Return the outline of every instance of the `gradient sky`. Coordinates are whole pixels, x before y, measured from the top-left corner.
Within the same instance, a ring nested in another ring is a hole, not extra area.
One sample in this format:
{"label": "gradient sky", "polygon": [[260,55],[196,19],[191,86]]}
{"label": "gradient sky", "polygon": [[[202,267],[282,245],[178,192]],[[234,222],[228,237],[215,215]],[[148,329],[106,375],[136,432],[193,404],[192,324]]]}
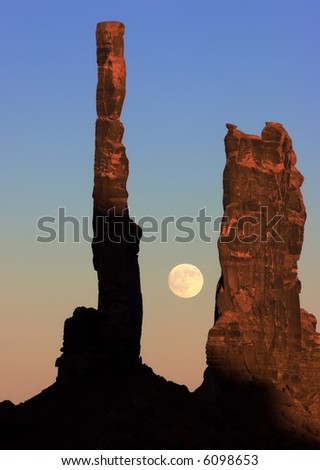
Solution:
{"label": "gradient sky", "polygon": [[[97,294],[96,275],[92,267],[90,243],[73,243],[71,226],[67,232],[66,243],[37,243],[37,219],[45,215],[57,217],[59,207],[65,207],[67,215],[91,218],[92,202],[96,77],[95,28],[98,21],[118,20],[126,23],[125,52],[127,67],[127,93],[122,118],[125,128],[124,142],[130,162],[129,199],[131,214],[138,219],[149,214],[159,220],[169,215],[196,217],[202,207],[213,218],[222,215],[222,173],[225,161],[224,146],[225,122],[235,123],[244,132],[259,135],[266,121],[281,121],[291,135],[298,160],[297,167],[306,178],[302,188],[308,215],[299,274],[302,284],[301,305],[320,319],[319,284],[319,242],[320,158],[319,154],[320,6],[318,0],[227,0],[96,0],[90,1],[2,0],[0,8],[1,98],[0,118],[1,184],[1,235],[0,400],[7,399],[17,402],[27,399],[51,384],[56,378],[55,360],[60,354],[64,320],[71,316],[76,306],[96,306]],[[142,243],[140,259],[144,305],[144,321],[142,347],[143,360],[157,373],[193,389],[201,383],[205,362],[205,345],[208,331],[212,324],[215,286],[220,274],[215,237],[211,243],[202,242],[198,237],[191,243],[176,243],[170,230],[168,243]],[[205,284],[201,293],[193,299],[179,299],[167,287],[167,276],[173,266],[184,262],[195,264],[203,272]]]}

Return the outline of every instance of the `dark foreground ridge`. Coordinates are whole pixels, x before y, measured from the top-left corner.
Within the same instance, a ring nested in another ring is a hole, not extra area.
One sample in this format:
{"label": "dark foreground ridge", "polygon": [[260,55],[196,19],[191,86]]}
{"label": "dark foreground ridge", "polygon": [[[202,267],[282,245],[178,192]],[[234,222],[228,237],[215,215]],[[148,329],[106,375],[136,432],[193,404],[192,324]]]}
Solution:
{"label": "dark foreground ridge", "polygon": [[[226,221],[222,226],[219,248],[222,275],[217,287],[214,325],[209,332],[207,344],[207,367],[203,383],[194,393],[157,375],[140,358],[142,304],[138,258],[141,229],[130,219],[127,203],[128,160],[122,143],[123,129],[120,118],[125,92],[125,64],[123,56],[123,23],[110,22],[97,25],[97,50],[98,68],[96,142],[94,179],[93,242],[93,260],[99,283],[98,309],[78,307],[65,323],[62,355],[57,359],[58,375],[55,383],[35,397],[16,406],[9,401],[0,402],[0,448],[8,449],[320,449],[320,336],[316,331],[316,317],[299,308],[300,283],[297,276],[297,263],[302,248],[305,211],[300,188],[303,179],[295,166],[296,160],[290,137],[281,124],[268,122],[260,137],[245,134],[229,123],[225,142],[227,161],[224,173],[224,206]],[[277,215],[282,215],[275,232],[270,220]]]}
{"label": "dark foreground ridge", "polygon": [[97,382],[90,380],[66,384],[56,383],[33,398],[17,406],[8,401],[0,403],[0,445],[2,449],[200,449],[320,449],[319,428],[316,421],[310,420],[310,411],[302,406],[287,386],[280,387],[269,381],[255,380],[241,382],[222,378],[215,380],[205,377],[205,385],[193,393],[189,393],[186,387],[169,382],[153,373],[147,365],[141,365],[133,371],[117,374],[111,372],[106,380]]}

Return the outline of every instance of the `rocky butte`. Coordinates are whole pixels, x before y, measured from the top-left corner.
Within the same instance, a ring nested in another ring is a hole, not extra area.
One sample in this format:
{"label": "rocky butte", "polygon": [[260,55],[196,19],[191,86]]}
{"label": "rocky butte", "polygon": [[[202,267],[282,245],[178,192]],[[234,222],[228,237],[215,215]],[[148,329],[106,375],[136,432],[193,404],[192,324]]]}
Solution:
{"label": "rocky butte", "polygon": [[263,383],[278,386],[289,395],[292,402],[304,408],[306,417],[311,415],[319,425],[320,410],[319,403],[320,381],[320,335],[316,331],[316,318],[300,308],[299,296],[301,285],[297,275],[297,264],[301,253],[306,215],[303,199],[300,188],[304,179],[296,167],[296,158],[291,139],[282,124],[267,121],[260,137],[243,133],[235,125],[227,124],[228,132],[225,138],[226,162],[223,177],[223,195],[224,217],[218,242],[221,271],[216,293],[215,322],[209,333],[206,348],[208,367],[205,374],[205,383],[219,380],[242,384]]}
{"label": "rocky butte", "polygon": [[224,193],[223,200],[225,218],[218,244],[222,274],[217,290],[215,324],[210,332],[207,347],[208,364],[232,375],[246,377],[261,377],[276,381],[298,382],[301,347],[301,326],[299,296],[300,282],[297,276],[297,263],[301,252],[306,215],[300,188],[303,178],[296,168],[296,158],[289,135],[281,124],[268,122],[262,132],[261,138],[241,132],[233,125],[228,124],[228,133],[225,139],[227,161],[223,176]]}
{"label": "rocky butte", "polygon": [[65,322],[62,355],[57,361],[58,375],[56,382],[31,399],[16,406],[8,401],[0,403],[0,446],[4,449],[320,449],[320,341],[314,316],[301,309],[299,301],[300,284],[297,274],[297,263],[300,257],[306,214],[300,189],[303,179],[295,166],[296,160],[289,135],[281,124],[268,122],[260,137],[245,134],[229,123],[225,144],[227,160],[223,178],[224,188],[224,219],[218,244],[222,274],[216,290],[215,320],[207,341],[207,367],[202,385],[192,395],[187,389],[156,375],[140,358],[142,307],[138,258],[141,230],[130,218],[127,202],[128,161],[122,139],[124,131],[120,116],[125,95],[125,65],[123,51],[124,24],[117,22],[106,22],[97,24],[96,34],[98,71],[93,203],[93,262],[98,278],[98,309],[78,307]]}

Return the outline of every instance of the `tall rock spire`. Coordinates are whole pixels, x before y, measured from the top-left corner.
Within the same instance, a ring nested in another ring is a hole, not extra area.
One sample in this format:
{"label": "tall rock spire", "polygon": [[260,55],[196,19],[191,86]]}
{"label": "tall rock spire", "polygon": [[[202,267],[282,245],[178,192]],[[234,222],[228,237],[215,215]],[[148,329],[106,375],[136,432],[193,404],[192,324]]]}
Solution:
{"label": "tall rock spire", "polygon": [[96,98],[97,110],[94,171],[93,210],[93,229],[94,235],[92,243],[93,263],[98,276],[98,309],[76,308],[72,318],[66,319],[64,331],[63,353],[56,363],[59,369],[58,380],[65,381],[84,379],[99,380],[109,376],[111,371],[118,372],[140,365],[140,345],[142,321],[142,300],[138,260],[139,244],[142,233],[141,229],[129,217],[126,184],[128,176],[128,161],[122,140],[124,129],[120,116],[125,95],[126,68],[123,53],[123,43],[124,25],[119,22],[104,22],[98,24],[96,31],[98,78]]}
{"label": "tall rock spire", "polygon": [[94,189],[93,193],[95,213],[105,214],[111,209],[121,216],[127,208],[127,195],[126,184],[128,176],[128,161],[122,141],[124,130],[123,124],[119,121],[125,96],[126,86],[126,69],[124,57],[124,46],[123,42],[124,26],[121,22],[103,22],[97,24],[96,35],[98,73],[98,80],[96,94],[96,103],[97,111],[95,149],[94,178]]}
{"label": "tall rock spire", "polygon": [[96,99],[97,103],[94,176],[94,188],[93,192],[94,206],[93,220],[94,238],[92,245],[94,266],[98,274],[99,288],[98,310],[108,318],[110,335],[118,340],[118,349],[121,343],[124,350],[131,351],[132,357],[139,358],[142,317],[142,301],[138,261],[139,243],[142,233],[141,229],[129,218],[126,184],[128,176],[128,161],[122,140],[124,129],[120,116],[125,95],[126,68],[124,58],[124,47],[123,43],[124,25],[119,22],[99,22],[96,31],[98,78]]}

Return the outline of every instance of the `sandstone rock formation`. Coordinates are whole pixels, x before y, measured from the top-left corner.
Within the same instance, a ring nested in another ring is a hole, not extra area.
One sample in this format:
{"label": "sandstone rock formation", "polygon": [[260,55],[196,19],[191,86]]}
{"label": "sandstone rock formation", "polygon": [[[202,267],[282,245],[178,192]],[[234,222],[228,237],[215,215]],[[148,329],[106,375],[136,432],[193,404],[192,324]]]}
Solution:
{"label": "sandstone rock formation", "polygon": [[110,209],[114,209],[117,215],[123,215],[127,210],[127,202],[128,194],[126,188],[126,184],[128,176],[128,161],[122,141],[124,130],[123,124],[119,121],[125,96],[126,86],[126,70],[124,56],[124,46],[123,42],[124,24],[117,22],[104,22],[97,25],[96,34],[98,77],[96,96],[96,105],[97,111],[94,171],[94,189],[93,193],[94,203],[94,210],[105,216]]}
{"label": "sandstone rock formation", "polygon": [[281,124],[268,122],[260,137],[244,134],[231,124],[225,140],[227,160],[224,176],[224,199],[225,219],[218,242],[222,275],[217,287],[215,321],[207,342],[207,367],[202,385],[192,394],[183,386],[177,385],[158,376],[139,360],[142,311],[142,304],[137,256],[141,231],[130,219],[127,203],[128,162],[122,142],[123,128],[120,117],[125,91],[125,66],[123,56],[123,38],[124,26],[120,23],[98,23],[97,32],[98,79],[95,167],[94,178],[93,259],[99,282],[98,309],[79,307],[65,323],[63,353],[57,361],[59,372],[55,383],[31,399],[16,406],[8,401],[0,403],[0,447],[4,449],[289,449],[320,449],[320,337],[316,330],[316,318],[299,307],[300,283],[297,276],[297,264],[302,246],[305,211],[300,189],[302,177],[295,167],[295,156],[290,138]]}
{"label": "sandstone rock formation", "polygon": [[226,155],[227,159],[223,177],[223,193],[224,219],[218,244],[222,274],[217,288],[215,322],[209,334],[206,348],[208,371],[216,375],[242,380],[257,378],[301,388],[303,383],[313,384],[319,390],[320,366],[320,336],[315,330],[315,318],[300,309],[299,297],[300,282],[297,276],[297,263],[301,252],[306,214],[300,187],[304,179],[296,167],[296,158],[289,135],[281,124],[268,121],[260,137],[240,132],[235,125],[227,124],[228,132],[225,139]]}
{"label": "sandstone rock formation", "polygon": [[140,228],[130,219],[127,203],[128,195],[126,185],[128,174],[128,161],[122,140],[124,129],[120,116],[125,95],[125,85],[126,73],[123,49],[124,24],[117,22],[98,23],[96,33],[98,73],[98,80],[96,97],[97,107],[93,198],[94,202],[93,217],[94,238],[92,244],[94,269],[97,271],[99,287],[98,310],[82,308],[76,309],[72,318],[66,320],[64,332],[63,356],[56,361],[59,368],[58,380],[65,380],[77,378],[102,378],[112,370],[117,371],[132,367],[139,364],[142,317],[142,299],[138,261],[139,243],[142,233]]}

